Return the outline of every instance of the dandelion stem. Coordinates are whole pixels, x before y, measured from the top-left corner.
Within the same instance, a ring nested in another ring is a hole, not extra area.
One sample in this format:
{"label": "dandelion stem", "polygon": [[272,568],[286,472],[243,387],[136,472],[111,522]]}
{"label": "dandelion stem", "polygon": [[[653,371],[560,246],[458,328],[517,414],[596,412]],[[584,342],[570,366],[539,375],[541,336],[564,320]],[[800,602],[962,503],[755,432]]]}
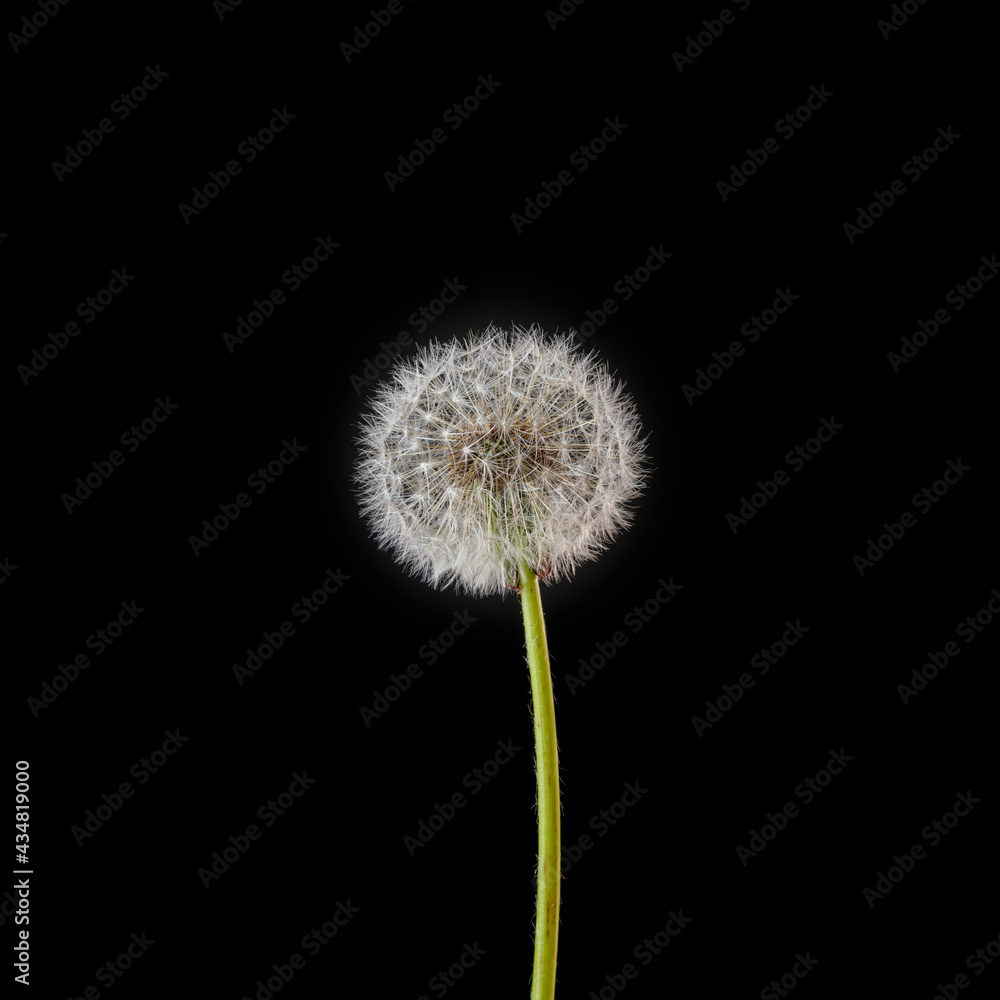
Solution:
{"label": "dandelion stem", "polygon": [[537,576],[527,563],[522,562],[520,568],[520,586],[533,706],[537,784],[539,846],[538,850],[536,918],[531,1000],[553,1000],[555,993],[561,874],[559,772],[553,689],[545,628]]}

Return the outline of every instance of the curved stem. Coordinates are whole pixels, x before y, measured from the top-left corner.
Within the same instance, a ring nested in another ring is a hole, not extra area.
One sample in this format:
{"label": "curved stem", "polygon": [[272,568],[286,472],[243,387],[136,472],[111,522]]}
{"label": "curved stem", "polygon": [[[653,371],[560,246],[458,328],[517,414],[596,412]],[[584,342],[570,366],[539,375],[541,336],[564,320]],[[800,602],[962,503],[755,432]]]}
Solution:
{"label": "curved stem", "polygon": [[537,801],[539,840],[537,871],[537,895],[531,1000],[553,1000],[555,993],[559,916],[561,870],[559,772],[552,679],[537,576],[525,562],[520,566],[520,587],[533,705],[537,783]]}

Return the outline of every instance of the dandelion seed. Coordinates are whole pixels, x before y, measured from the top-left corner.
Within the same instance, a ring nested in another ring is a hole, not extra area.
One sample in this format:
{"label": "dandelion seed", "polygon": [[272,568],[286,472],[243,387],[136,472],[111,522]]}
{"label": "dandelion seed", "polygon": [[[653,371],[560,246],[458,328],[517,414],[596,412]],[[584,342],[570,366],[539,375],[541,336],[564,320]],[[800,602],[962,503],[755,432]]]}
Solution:
{"label": "dandelion seed", "polygon": [[[564,337],[548,336],[536,326],[505,331],[493,326],[459,341],[432,344],[398,365],[391,380],[382,383],[361,428],[356,479],[361,508],[378,543],[428,583],[480,595],[504,593],[516,582],[522,558],[551,584],[572,575],[580,564],[596,557],[632,519],[631,504],[645,483],[644,445],[635,406],[604,366]],[[419,471],[422,490],[417,491],[414,470]]]}

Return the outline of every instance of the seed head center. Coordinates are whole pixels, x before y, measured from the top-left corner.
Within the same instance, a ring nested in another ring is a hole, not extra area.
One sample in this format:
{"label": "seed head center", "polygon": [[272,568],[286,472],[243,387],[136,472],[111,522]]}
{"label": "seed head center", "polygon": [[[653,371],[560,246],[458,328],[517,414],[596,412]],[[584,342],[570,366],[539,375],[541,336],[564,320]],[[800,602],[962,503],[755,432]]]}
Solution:
{"label": "seed head center", "polygon": [[529,419],[513,418],[503,423],[493,422],[468,426],[456,435],[452,466],[457,479],[464,483],[488,480],[495,486],[514,486],[535,480],[556,464],[558,456],[556,451]]}

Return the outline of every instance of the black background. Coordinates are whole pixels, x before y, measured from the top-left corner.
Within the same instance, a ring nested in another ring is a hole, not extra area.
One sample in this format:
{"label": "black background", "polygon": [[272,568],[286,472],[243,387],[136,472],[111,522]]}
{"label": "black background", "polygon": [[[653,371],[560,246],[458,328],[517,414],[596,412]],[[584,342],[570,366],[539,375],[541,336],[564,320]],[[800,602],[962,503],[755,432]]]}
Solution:
{"label": "black background", "polygon": [[[998,290],[989,282],[958,312],[945,297],[996,252],[993,79],[975,8],[927,3],[884,39],[889,3],[847,9],[752,3],[680,73],[673,58],[720,8],[690,4],[674,11],[590,0],[552,29],[545,11],[409,3],[349,62],[342,51],[369,11],[245,3],[231,9],[68,5],[3,59],[10,102],[0,265],[4,269],[6,450],[3,606],[13,763],[31,762],[31,982],[37,996],[175,996],[202,988],[219,997],[252,997],[296,951],[307,958],[280,995],[443,996],[434,976],[474,945],[486,954],[446,992],[458,996],[528,996],[534,903],[535,799],[529,690],[518,600],[438,593],[403,573],[368,537],[349,489],[354,427],[371,392],[354,377],[403,331],[421,343],[511,322],[567,331],[611,297],[619,311],[585,340],[630,387],[648,431],[656,471],[631,529],[574,580],[543,590],[558,706],[566,845],[590,832],[594,846],[564,870],[558,997],[629,996],[760,995],[807,951],[817,963],[793,990],[804,998],[847,994],[928,997],[964,970],[979,996],[996,991],[997,967],[973,976],[964,959],[997,938],[996,623],[965,644],[955,626],[984,608],[997,587],[993,344]],[[324,237],[341,246],[248,340],[230,350],[223,338]],[[332,570],[348,578],[339,591],[242,685],[234,670]],[[178,409],[71,513],[64,496],[167,396]],[[809,632],[701,736],[692,722],[798,619]],[[117,267],[135,280],[38,373],[21,372]],[[126,601],[145,610],[44,709],[32,702]],[[961,654],[905,706],[896,688],[950,640]],[[736,850],[790,800],[801,810],[759,855],[742,864]],[[383,174],[440,126],[448,139],[392,192]],[[863,576],[853,560],[907,510],[917,523]],[[915,843],[928,854],[873,907],[862,894]],[[725,518],[781,468],[790,480],[735,534]],[[771,136],[781,148],[725,201],[716,185]],[[943,307],[951,320],[897,372],[887,356]],[[511,217],[566,168],[575,180],[519,234]],[[843,228],[896,179],[907,191],[852,243]],[[243,171],[187,222],[178,208],[233,158]],[[982,800],[935,848],[920,833],[962,794]],[[116,128],[61,180],[52,165],[106,116]],[[207,888],[199,873],[253,822],[263,834]],[[681,390],[736,340],[746,351],[693,403]],[[255,814],[304,770],[316,782],[269,828]],[[799,298],[753,345],[739,332],[781,289]],[[125,120],[108,109],[149,67],[169,74]],[[242,491],[253,503],[196,556],[190,540]],[[404,842],[458,791],[467,802],[413,857]],[[489,75],[501,85],[454,132],[441,117]],[[171,730],[187,740],[141,787],[130,772]],[[276,107],[296,116],[250,164],[236,148],[270,121]],[[155,943],[109,988],[96,973],[142,933]],[[680,909],[692,922],[646,965],[633,953]],[[499,740],[521,748],[476,796],[462,778],[495,754]],[[316,956],[300,943],[348,901],[360,910]],[[837,751],[852,759],[808,805],[794,791]],[[618,630],[629,640],[584,686],[565,681]],[[581,173],[569,158],[617,117],[628,127]],[[916,182],[902,166],[948,128],[960,136]],[[797,473],[784,456],[815,435],[825,417],[843,428]],[[260,496],[246,482],[294,440],[303,452]],[[413,662],[423,674],[376,720],[361,714]],[[127,780],[135,793],[89,837],[72,832]],[[419,651],[460,613],[476,620],[434,664]],[[424,332],[408,321],[452,280],[465,290]],[[647,790],[602,837],[590,825],[632,782]],[[673,256],[624,302],[614,285],[645,263],[653,247]],[[774,131],[821,84],[832,95],[790,139]],[[941,479],[951,459],[970,469],[922,514],[913,496]],[[635,633],[624,619],[649,601],[657,612]],[[23,5],[4,19],[7,32],[40,8]],[[661,579],[682,588],[657,609]]]}

